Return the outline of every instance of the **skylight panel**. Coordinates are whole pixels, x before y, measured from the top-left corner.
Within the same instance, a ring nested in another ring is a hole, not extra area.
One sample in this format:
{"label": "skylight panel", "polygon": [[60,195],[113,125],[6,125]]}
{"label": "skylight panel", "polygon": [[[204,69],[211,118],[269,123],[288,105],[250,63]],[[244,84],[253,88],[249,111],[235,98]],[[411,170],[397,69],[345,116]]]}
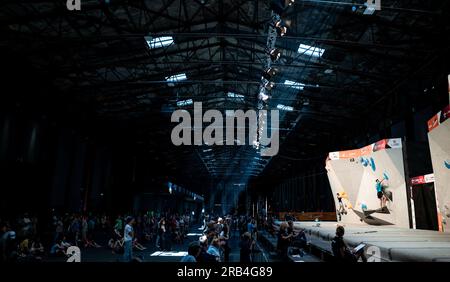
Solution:
{"label": "skylight panel", "polygon": [[237,94],[232,92],[228,92],[227,96],[230,98],[233,98],[242,99],[246,96],[239,94]]}
{"label": "skylight panel", "polygon": [[178,74],[166,77],[165,78],[168,83],[168,85],[172,87],[174,86],[174,82],[177,82],[182,81],[187,79],[187,77],[185,73],[180,73],[182,74]]}
{"label": "skylight panel", "polygon": [[287,80],[285,80],[284,84],[292,88],[299,89],[299,90],[303,90],[305,85],[305,84],[293,81]]}
{"label": "skylight panel", "polygon": [[285,111],[292,111],[294,110],[292,106],[287,106],[282,104],[278,104],[277,107],[277,109]]}
{"label": "skylight panel", "polygon": [[181,107],[184,106],[190,105],[193,104],[193,100],[191,99],[186,99],[188,100],[183,100],[177,101],[177,106]]}
{"label": "skylight panel", "polygon": [[300,44],[298,49],[298,53],[305,55],[316,57],[321,57],[325,51],[325,49],[304,44]]}
{"label": "skylight panel", "polygon": [[163,47],[168,46],[174,43],[174,41],[172,37],[171,36],[167,36],[159,37],[154,38],[150,36],[146,36],[145,39],[149,48],[152,49],[162,48]]}

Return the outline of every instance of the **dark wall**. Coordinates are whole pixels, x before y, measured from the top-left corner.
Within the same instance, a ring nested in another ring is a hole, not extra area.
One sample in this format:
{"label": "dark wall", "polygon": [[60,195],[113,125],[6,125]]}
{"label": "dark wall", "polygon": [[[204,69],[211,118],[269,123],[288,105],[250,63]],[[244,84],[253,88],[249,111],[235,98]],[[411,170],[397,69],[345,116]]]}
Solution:
{"label": "dark wall", "polygon": [[114,208],[114,200],[119,199],[126,208],[131,208],[132,198],[126,189],[130,184],[128,174],[131,167],[129,162],[131,153],[122,149],[132,146],[124,146],[122,141],[117,142],[104,133],[103,127],[95,121],[95,113],[92,109],[92,103],[76,101],[70,93],[62,93],[54,88],[50,76],[32,69],[29,62],[10,54],[4,50],[0,50],[0,60],[5,71],[1,78],[0,116],[0,215],[13,214],[18,212],[31,211],[42,213],[50,212],[52,208],[76,211],[88,209]]}
{"label": "dark wall", "polygon": [[[127,212],[135,208],[134,195],[146,192],[160,193],[159,189],[165,185],[166,179],[157,178],[152,168],[156,164],[149,155],[141,154],[141,149],[133,147],[126,137],[118,139],[111,135],[95,134],[89,133],[90,129],[65,124],[52,118],[26,111],[21,112],[15,108],[0,115],[0,130],[2,134],[0,140],[0,214],[30,212],[49,213],[53,209],[64,211],[102,211]],[[178,201],[169,201],[161,206],[162,201],[143,201],[143,208],[159,209],[174,204],[174,208],[190,207],[183,199]]]}
{"label": "dark wall", "polygon": [[286,211],[307,212],[330,211],[334,211],[334,205],[331,190],[325,169],[318,169],[314,170],[311,170],[309,174],[299,174],[299,176],[287,179],[274,189],[272,201],[274,211]]}
{"label": "dark wall", "polygon": [[85,203],[97,207],[103,204],[101,200],[101,194],[106,195],[106,191],[111,189],[111,151],[106,145],[100,145],[95,141],[81,135],[75,129],[62,128],[45,118],[11,111],[0,116],[0,130],[2,134],[2,141],[0,145],[0,164],[1,210],[10,212],[29,211],[57,208],[74,211],[80,211],[88,207]]}

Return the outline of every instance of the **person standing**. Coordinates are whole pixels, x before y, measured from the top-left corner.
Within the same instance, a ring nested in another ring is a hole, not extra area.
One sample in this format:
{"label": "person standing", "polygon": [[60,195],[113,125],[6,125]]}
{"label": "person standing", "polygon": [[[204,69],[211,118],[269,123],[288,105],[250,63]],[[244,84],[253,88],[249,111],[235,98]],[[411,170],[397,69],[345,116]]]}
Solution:
{"label": "person standing", "polygon": [[123,237],[120,235],[123,231],[123,224],[121,216],[119,215],[116,220],[115,223],[114,228],[114,232],[115,232],[120,236],[118,237]]}
{"label": "person standing", "polygon": [[337,198],[339,205],[338,214],[339,218],[339,222],[341,219],[343,214],[347,214],[347,213],[344,206],[342,199],[342,195],[339,193],[337,193]]}
{"label": "person standing", "polygon": [[81,225],[81,233],[82,241],[85,247],[87,247],[88,237],[87,239],[88,225],[87,221],[86,216],[82,216]]}
{"label": "person standing", "polygon": [[5,232],[3,234],[0,238],[0,246],[1,256],[0,261],[3,262],[12,262],[16,261],[17,257],[17,248],[16,233],[12,230],[10,228],[7,224],[4,228]]}
{"label": "person standing", "polygon": [[183,239],[184,238],[186,234],[185,230],[185,226],[184,215],[182,215],[179,220],[179,226],[181,238],[182,241]]}
{"label": "person standing", "polygon": [[134,218],[130,217],[127,217],[126,221],[126,225],[124,231],[124,257],[123,257],[125,262],[131,262],[131,261],[133,257],[133,253],[132,248],[133,250],[133,245],[134,229],[133,231]]}
{"label": "person standing", "polygon": [[55,230],[55,234],[53,242],[56,242],[57,240],[62,238],[64,230],[64,225],[62,220],[60,219],[62,218],[55,217],[55,226],[56,224]]}
{"label": "person standing", "polygon": [[251,235],[253,239],[256,239],[256,230],[257,232],[256,227],[256,221],[253,217],[248,223],[247,226],[247,230]]}
{"label": "person standing", "polygon": [[80,227],[80,222],[77,214],[73,218],[72,223],[71,221],[70,232],[71,232],[73,241],[75,246],[78,246],[80,238],[79,237],[81,226]]}
{"label": "person standing", "polygon": [[239,244],[240,248],[240,262],[243,263],[250,263],[251,261],[251,255],[254,243],[256,242],[251,238],[251,234],[249,232],[245,232],[241,237],[241,240]]}
{"label": "person standing", "polygon": [[157,246],[159,246],[159,249],[163,251],[166,250],[166,231],[165,218],[163,217],[160,221],[158,225],[158,236],[159,240],[157,240]]}
{"label": "person standing", "polygon": [[231,249],[229,245],[229,239],[230,229],[228,224],[228,220],[225,220],[223,226],[221,233],[219,234],[223,241],[222,250],[223,248],[224,260],[225,262],[229,262],[229,257]]}

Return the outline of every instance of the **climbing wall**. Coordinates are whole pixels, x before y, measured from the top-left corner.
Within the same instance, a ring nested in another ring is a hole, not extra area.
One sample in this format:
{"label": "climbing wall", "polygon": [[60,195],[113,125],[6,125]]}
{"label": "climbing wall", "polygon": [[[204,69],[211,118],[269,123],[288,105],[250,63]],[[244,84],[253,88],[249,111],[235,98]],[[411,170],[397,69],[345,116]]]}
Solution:
{"label": "climbing wall", "polygon": [[[326,163],[328,176],[335,201],[337,213],[337,218],[343,223],[361,223],[375,225],[394,225],[409,228],[409,218],[403,160],[403,155],[401,139],[384,139],[363,148],[354,150],[329,153]],[[377,195],[376,184],[377,178],[382,182],[387,200],[384,210]],[[339,203],[337,193],[342,196],[345,212],[343,213]]]}
{"label": "climbing wall", "polygon": [[435,185],[439,215],[438,219],[442,225],[442,231],[446,232],[450,232],[450,121],[448,118],[450,115],[450,106],[447,106],[444,110],[435,115],[428,123],[428,130],[429,128],[428,136],[430,149],[435,180]]}

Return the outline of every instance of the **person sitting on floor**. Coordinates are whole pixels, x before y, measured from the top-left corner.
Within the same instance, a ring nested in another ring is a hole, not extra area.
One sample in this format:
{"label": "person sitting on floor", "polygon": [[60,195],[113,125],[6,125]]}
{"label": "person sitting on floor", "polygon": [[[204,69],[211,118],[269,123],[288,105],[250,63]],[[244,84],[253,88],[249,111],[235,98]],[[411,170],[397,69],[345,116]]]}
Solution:
{"label": "person sitting on floor", "polygon": [[124,243],[124,239],[122,238],[116,240],[113,238],[111,238],[108,243],[108,246],[112,249],[112,253],[114,254],[118,253],[119,254],[123,254],[124,248],[123,250]]}
{"label": "person sitting on floor", "polygon": [[44,247],[42,243],[41,242],[39,237],[36,237],[32,242],[31,244],[30,253],[33,257],[39,260],[43,258],[42,257],[44,254]]}
{"label": "person sitting on floor", "polygon": [[51,255],[54,256],[65,256],[66,254],[66,248],[63,246],[62,241],[61,239],[58,239],[55,244],[51,247],[50,252]]}
{"label": "person sitting on floor", "polygon": [[139,243],[137,239],[135,238],[133,242],[133,248],[134,248],[141,251],[144,250],[148,249],[147,248],[143,246],[143,245]]}
{"label": "person sitting on floor", "polygon": [[85,240],[85,244],[84,246],[85,248],[89,247],[100,248],[101,246],[94,241],[91,234],[87,235],[87,236]]}
{"label": "person sitting on floor", "polygon": [[26,238],[20,242],[18,249],[18,255],[21,257],[26,257],[30,254],[30,250],[29,248],[30,244],[30,240],[27,238]]}
{"label": "person sitting on floor", "polygon": [[68,242],[66,236],[63,236],[61,240],[61,246],[65,248],[66,249],[67,249],[72,246],[72,244]]}

